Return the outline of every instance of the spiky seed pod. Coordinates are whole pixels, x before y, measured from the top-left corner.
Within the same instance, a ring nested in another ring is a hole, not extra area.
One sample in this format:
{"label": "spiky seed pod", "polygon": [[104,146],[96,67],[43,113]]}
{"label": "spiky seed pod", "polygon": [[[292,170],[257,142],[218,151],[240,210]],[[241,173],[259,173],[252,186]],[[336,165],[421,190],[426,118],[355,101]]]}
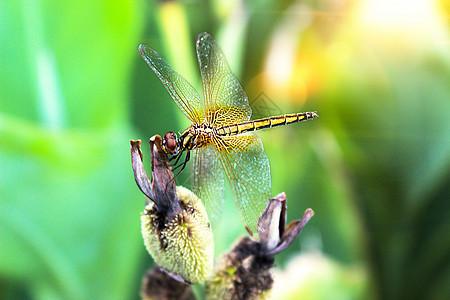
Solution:
{"label": "spiky seed pod", "polygon": [[189,190],[183,187],[177,186],[176,191],[180,206],[182,209],[181,213],[173,215],[170,219],[166,215],[162,215],[158,213],[153,202],[150,202],[145,208],[141,216],[141,225],[142,233],[146,247],[156,263],[168,271],[181,277],[185,281],[193,284],[205,281],[212,274],[214,250],[213,237],[212,230],[205,209],[199,198]]}

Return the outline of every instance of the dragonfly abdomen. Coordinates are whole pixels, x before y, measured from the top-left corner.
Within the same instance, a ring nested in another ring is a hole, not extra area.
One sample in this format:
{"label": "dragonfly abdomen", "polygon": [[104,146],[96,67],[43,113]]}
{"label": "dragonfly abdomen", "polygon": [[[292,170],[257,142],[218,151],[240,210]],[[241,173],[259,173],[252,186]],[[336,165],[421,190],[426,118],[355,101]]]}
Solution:
{"label": "dragonfly abdomen", "polygon": [[237,124],[228,125],[217,128],[218,135],[227,136],[235,135],[258,130],[269,128],[296,123],[304,121],[318,117],[317,112],[305,112],[303,113],[299,113],[276,116],[260,119],[255,120]]}

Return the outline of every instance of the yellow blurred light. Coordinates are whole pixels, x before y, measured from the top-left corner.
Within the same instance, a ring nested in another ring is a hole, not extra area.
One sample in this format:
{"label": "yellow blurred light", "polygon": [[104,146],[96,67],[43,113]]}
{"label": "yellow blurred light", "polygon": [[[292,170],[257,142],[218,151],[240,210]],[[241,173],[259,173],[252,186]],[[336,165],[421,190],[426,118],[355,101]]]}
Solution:
{"label": "yellow blurred light", "polygon": [[288,80],[292,72],[295,59],[296,41],[291,37],[287,35],[275,35],[273,41],[273,45],[271,50],[269,53],[267,61],[267,69],[270,70],[269,75],[271,80],[273,84],[278,85],[282,85]]}
{"label": "yellow blurred light", "polygon": [[196,63],[191,53],[195,52],[194,45],[189,37],[188,22],[185,10],[182,4],[175,2],[163,2],[159,7],[159,21],[164,38],[166,43],[166,47],[168,54],[166,58],[175,69],[192,83],[197,75],[196,68],[194,67]]}
{"label": "yellow blurred light", "polygon": [[415,0],[411,1],[405,0],[366,0],[362,6],[361,11],[362,23],[369,27],[384,28],[390,30],[401,30],[403,29],[411,31],[412,27],[418,28],[422,31],[424,31],[435,24],[437,20],[437,9],[435,1],[427,0]]}
{"label": "yellow blurred light", "polygon": [[434,51],[448,51],[448,31],[441,16],[440,8],[437,1],[429,0],[415,0],[411,1],[399,0],[395,1],[385,0],[366,0],[359,8],[356,15],[358,25],[366,40],[366,44],[370,44],[372,48],[378,51],[383,51],[391,57],[395,57],[402,60],[414,59],[413,57],[431,49]]}
{"label": "yellow blurred light", "polygon": [[291,14],[286,14],[284,19],[278,25],[276,29],[270,46],[266,62],[266,72],[264,72],[264,80],[263,85],[269,94],[276,95],[277,99],[293,100],[301,103],[305,101],[308,91],[308,78],[303,77],[309,72],[299,72],[298,63],[298,52],[304,32],[310,25],[313,19],[311,10],[307,6],[300,4],[294,4],[290,9]]}

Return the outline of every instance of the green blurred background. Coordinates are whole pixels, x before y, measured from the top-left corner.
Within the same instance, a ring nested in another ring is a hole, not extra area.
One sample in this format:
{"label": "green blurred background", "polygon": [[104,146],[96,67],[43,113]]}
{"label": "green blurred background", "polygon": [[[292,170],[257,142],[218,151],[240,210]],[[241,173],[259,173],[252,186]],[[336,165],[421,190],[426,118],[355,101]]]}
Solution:
{"label": "green blurred background", "polygon": [[[78,1],[0,0],[0,299],[137,299],[143,273],[154,264],[142,245],[139,220],[145,200],[134,183],[130,162],[129,139],[143,139],[144,162],[149,163],[148,138],[155,134],[183,130],[188,124],[160,82],[137,52],[138,43],[145,43],[160,52],[178,72],[199,88],[199,74],[195,54],[195,41],[198,33],[206,31],[214,35],[223,49],[231,67],[247,92],[256,116],[317,110],[321,117],[307,123],[269,130],[260,134],[271,162],[274,195],[285,190],[288,197],[288,221],[299,218],[307,207],[313,208],[316,214],[301,236],[288,250],[277,257],[274,299],[444,299],[450,295],[450,102],[449,1],[412,0],[408,1],[368,0],[268,1]],[[229,194],[220,232],[216,237],[216,254],[224,252],[243,231]],[[185,186],[189,180],[187,171],[177,181]],[[195,288],[198,295],[202,294],[202,286]]]}

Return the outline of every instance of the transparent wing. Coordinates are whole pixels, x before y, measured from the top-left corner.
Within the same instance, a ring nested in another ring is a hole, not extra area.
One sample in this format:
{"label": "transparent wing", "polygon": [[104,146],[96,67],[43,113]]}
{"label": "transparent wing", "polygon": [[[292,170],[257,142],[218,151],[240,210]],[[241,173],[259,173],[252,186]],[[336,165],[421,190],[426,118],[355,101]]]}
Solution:
{"label": "transparent wing", "polygon": [[236,78],[232,73],[222,52],[214,38],[209,33],[203,33],[198,36],[197,45],[197,54],[202,78],[205,103],[205,115],[208,122],[215,127],[248,121],[251,116],[251,109],[249,105],[247,96]]}
{"label": "transparent wing", "polygon": [[218,225],[223,207],[225,190],[224,189],[224,185],[225,183],[222,165],[218,153],[213,144],[210,144],[192,151],[193,157],[191,167],[191,189],[201,200],[206,207],[207,213],[213,229]]}
{"label": "transparent wing", "polygon": [[153,70],[162,82],[173,99],[185,115],[193,122],[198,123],[202,123],[205,117],[204,108],[204,104],[196,90],[192,87],[190,83],[177,73],[168,63],[164,58],[159,55],[156,51],[145,45],[141,44],[139,48],[140,53],[147,63]]}
{"label": "transparent wing", "polygon": [[215,138],[214,143],[219,153],[226,174],[230,182],[234,197],[242,222],[251,229],[253,233],[256,233],[257,220],[263,211],[271,197],[271,179],[269,159],[264,151],[263,145],[259,137],[249,134],[217,138]]}

